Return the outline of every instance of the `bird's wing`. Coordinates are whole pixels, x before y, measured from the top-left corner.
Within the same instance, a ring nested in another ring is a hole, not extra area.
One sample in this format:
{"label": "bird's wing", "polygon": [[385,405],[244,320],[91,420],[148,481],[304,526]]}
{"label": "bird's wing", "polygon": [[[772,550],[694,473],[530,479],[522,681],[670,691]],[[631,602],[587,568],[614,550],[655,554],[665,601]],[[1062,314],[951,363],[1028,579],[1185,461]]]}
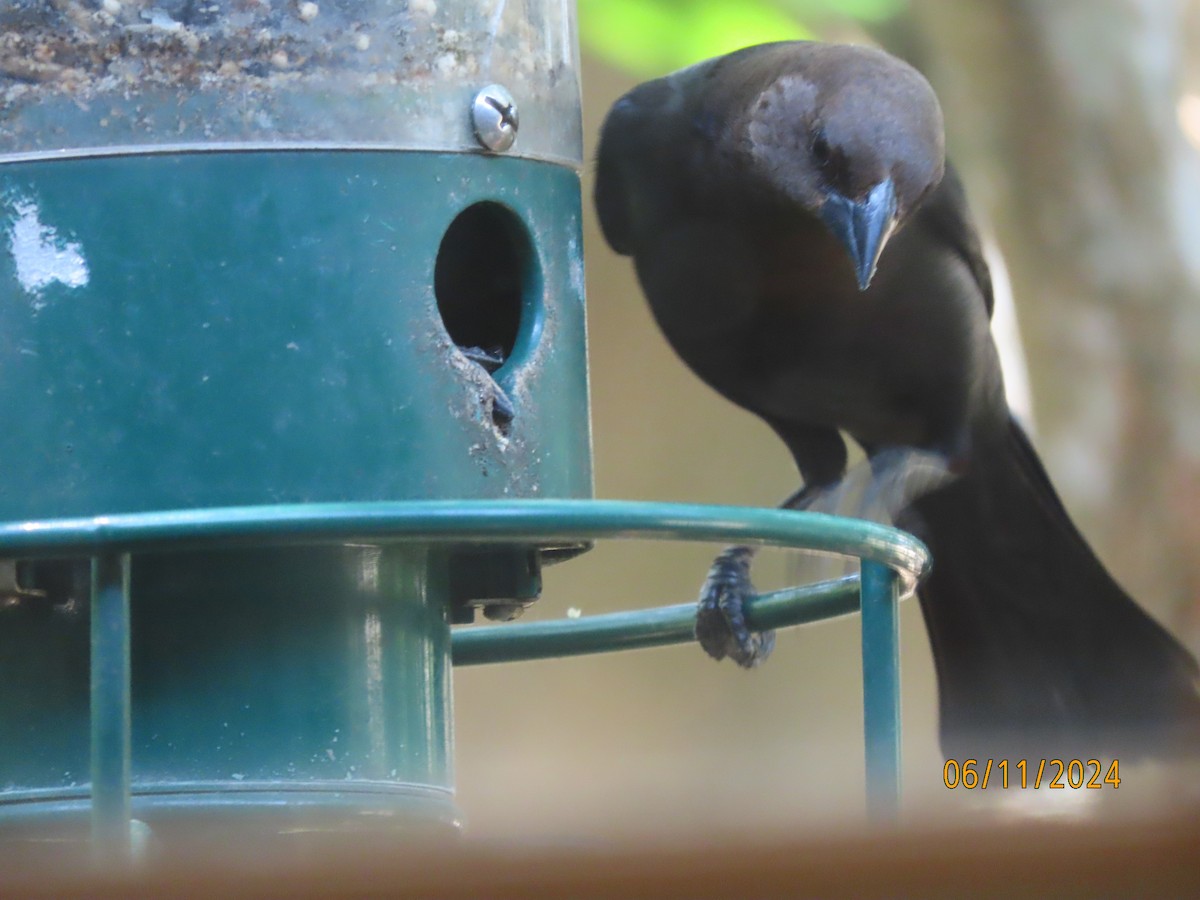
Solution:
{"label": "bird's wing", "polygon": [[968,266],[981,292],[989,319],[993,312],[994,301],[991,275],[984,258],[980,238],[972,219],[962,183],[955,168],[948,160],[942,181],[920,208],[917,217],[921,227],[928,229],[939,241],[953,249]]}

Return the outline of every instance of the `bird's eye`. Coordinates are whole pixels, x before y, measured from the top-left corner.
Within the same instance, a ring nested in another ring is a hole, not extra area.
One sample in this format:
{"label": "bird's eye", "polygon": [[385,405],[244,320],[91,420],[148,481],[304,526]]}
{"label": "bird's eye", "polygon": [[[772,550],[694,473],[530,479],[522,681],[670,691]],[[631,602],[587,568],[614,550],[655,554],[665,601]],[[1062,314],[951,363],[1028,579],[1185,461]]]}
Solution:
{"label": "bird's eye", "polygon": [[832,150],[826,137],[823,131],[818,131],[813,139],[811,147],[811,153],[814,161],[822,168],[829,164],[832,159]]}

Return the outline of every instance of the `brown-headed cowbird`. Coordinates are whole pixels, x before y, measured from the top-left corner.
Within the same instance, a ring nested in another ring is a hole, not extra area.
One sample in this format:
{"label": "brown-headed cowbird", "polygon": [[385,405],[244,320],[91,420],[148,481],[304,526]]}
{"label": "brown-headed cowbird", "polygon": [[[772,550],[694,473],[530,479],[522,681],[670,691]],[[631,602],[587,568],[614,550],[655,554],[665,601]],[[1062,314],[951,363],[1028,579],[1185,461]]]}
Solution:
{"label": "brown-headed cowbird", "polygon": [[[665,337],[696,374],[730,400],[763,418],[789,447],[805,485],[786,505],[804,509],[832,493],[846,472],[845,433],[867,452],[875,501],[926,542],[933,554],[933,571],[918,590],[938,676],[942,747],[946,755],[1096,757],[1106,753],[1199,751],[1200,705],[1195,659],[1118,587],[1073,525],[1027,437],[1009,413],[990,325],[992,286],[960,182],[944,160],[942,114],[932,88],[915,69],[883,52],[863,47],[787,42],[747,48],[641,85],[616,102],[603,125],[594,195],[604,235],[615,251],[632,256],[642,288]],[[769,652],[774,638],[747,630],[741,603],[751,593],[749,548],[733,547],[718,557],[700,596],[696,635],[710,655],[753,667]]]}

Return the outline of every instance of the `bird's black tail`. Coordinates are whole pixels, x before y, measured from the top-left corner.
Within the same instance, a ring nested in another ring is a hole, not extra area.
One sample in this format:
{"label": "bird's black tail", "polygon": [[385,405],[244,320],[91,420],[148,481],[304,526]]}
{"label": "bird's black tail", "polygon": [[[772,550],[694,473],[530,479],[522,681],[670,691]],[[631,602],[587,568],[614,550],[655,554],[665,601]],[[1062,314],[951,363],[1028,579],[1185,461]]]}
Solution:
{"label": "bird's black tail", "polygon": [[939,689],[942,747],[947,756],[987,758],[1018,754],[1029,757],[1200,754],[1200,673],[1192,656],[1117,585],[1072,523],[1024,432],[1012,421],[1006,439],[958,479],[915,502],[909,526],[928,542],[934,558],[933,572],[918,592],[935,659]]}

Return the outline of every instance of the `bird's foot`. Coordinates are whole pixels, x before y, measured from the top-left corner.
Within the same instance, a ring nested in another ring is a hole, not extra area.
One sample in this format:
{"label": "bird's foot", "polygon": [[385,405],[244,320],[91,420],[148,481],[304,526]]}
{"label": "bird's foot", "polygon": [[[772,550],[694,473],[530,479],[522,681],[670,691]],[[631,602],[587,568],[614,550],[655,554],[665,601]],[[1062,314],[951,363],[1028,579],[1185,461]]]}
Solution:
{"label": "bird's foot", "polygon": [[753,634],[746,625],[744,605],[746,600],[756,593],[748,575],[753,549],[743,546],[726,548],[715,560],[702,587],[698,606],[695,630],[696,638],[708,655],[717,660],[729,657],[742,668],[753,668],[765,661],[774,647],[775,635],[772,630]]}

